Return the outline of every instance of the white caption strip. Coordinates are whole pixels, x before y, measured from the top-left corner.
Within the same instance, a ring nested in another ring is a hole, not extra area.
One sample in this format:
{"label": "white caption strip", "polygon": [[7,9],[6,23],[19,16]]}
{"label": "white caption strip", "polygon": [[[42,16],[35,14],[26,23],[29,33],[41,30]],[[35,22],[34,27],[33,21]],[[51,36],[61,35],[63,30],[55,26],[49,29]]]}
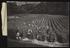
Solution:
{"label": "white caption strip", "polygon": [[1,15],[2,21],[2,34],[3,36],[7,36],[7,3],[3,2],[2,5]]}

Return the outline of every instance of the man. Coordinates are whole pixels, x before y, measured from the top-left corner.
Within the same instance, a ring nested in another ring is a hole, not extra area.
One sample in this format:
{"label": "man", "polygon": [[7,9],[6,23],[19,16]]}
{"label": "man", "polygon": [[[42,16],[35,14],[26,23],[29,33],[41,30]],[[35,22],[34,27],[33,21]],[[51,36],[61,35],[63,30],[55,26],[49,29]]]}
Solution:
{"label": "man", "polygon": [[45,31],[44,32],[45,39],[44,42],[47,43],[48,42],[49,34],[49,30],[50,32],[49,26],[47,26]]}
{"label": "man", "polygon": [[55,33],[53,32],[51,32],[49,38],[50,43],[51,42],[55,42],[56,38]]}
{"label": "man", "polygon": [[32,39],[33,35],[32,37],[32,30],[30,29],[28,29],[27,36],[27,38]]}
{"label": "man", "polygon": [[19,36],[20,36],[20,39],[23,39],[23,32],[21,32]]}
{"label": "man", "polygon": [[20,33],[17,29],[16,35],[16,39],[19,40],[21,39],[20,34]]}

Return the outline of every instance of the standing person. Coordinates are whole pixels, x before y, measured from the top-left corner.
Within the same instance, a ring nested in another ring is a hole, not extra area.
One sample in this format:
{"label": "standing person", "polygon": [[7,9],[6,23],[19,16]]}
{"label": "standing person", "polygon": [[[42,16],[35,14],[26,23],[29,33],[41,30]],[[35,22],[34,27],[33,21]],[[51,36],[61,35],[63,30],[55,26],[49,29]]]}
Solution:
{"label": "standing person", "polygon": [[20,35],[20,39],[23,39],[23,32],[21,32]]}
{"label": "standing person", "polygon": [[48,42],[49,34],[49,25],[48,27],[47,25],[46,30],[44,33],[45,38],[44,42]]}
{"label": "standing person", "polygon": [[19,40],[19,38],[20,34],[18,30],[17,29],[16,35],[16,39]]}
{"label": "standing person", "polygon": [[28,35],[27,34],[28,32],[26,28],[23,32],[23,36],[22,39],[24,40],[28,40]]}
{"label": "standing person", "polygon": [[32,39],[32,30],[30,29],[29,28],[27,34],[29,39]]}
{"label": "standing person", "polygon": [[58,43],[56,35],[54,31],[51,31],[49,35],[49,42],[52,44],[56,43],[54,44],[59,44],[59,41]]}
{"label": "standing person", "polygon": [[23,34],[22,38],[23,40],[26,36],[26,30],[23,30],[23,31],[22,35]]}
{"label": "standing person", "polygon": [[19,29],[19,28],[18,26],[16,33],[16,39],[19,40],[21,39]]}
{"label": "standing person", "polygon": [[37,26],[34,30],[33,28],[33,39],[37,39],[37,30],[38,32],[37,28]]}
{"label": "standing person", "polygon": [[43,36],[42,32],[42,28],[40,28],[38,29],[37,38],[38,40],[42,41],[42,36]]}

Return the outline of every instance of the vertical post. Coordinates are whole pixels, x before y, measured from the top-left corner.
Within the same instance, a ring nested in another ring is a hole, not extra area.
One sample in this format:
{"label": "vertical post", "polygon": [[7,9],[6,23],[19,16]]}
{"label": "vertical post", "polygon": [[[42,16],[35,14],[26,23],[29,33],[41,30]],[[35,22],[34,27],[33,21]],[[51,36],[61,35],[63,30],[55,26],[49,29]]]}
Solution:
{"label": "vertical post", "polygon": [[7,4],[8,3],[4,2],[2,4],[1,16],[2,18],[2,34],[3,36],[7,36]]}

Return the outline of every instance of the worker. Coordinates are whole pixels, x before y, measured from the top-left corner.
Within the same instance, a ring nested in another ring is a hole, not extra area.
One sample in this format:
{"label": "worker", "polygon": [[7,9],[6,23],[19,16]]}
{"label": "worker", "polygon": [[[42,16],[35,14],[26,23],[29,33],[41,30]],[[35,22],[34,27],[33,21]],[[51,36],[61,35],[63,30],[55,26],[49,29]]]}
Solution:
{"label": "worker", "polygon": [[16,38],[18,40],[20,40],[21,36],[20,38],[20,34],[18,30],[17,29]]}

